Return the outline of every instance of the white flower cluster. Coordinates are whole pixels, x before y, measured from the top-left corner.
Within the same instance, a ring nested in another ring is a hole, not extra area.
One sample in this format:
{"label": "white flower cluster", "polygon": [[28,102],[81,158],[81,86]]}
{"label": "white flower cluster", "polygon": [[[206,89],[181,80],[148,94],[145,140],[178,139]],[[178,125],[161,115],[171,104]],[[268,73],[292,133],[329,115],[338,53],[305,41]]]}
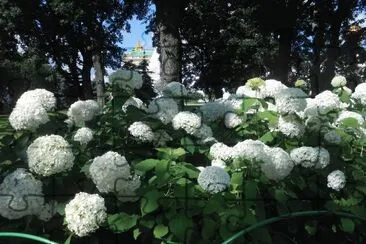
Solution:
{"label": "white flower cluster", "polygon": [[120,88],[128,92],[132,92],[135,89],[139,89],[142,87],[143,83],[143,79],[142,75],[138,72],[130,70],[126,70],[122,69],[112,73],[109,77],[109,82],[112,84],[118,85]]}
{"label": "white flower cluster", "polygon": [[278,97],[278,93],[287,88],[288,87],[281,82],[273,79],[269,79],[264,81],[264,84],[260,89],[262,96],[263,97],[270,97],[274,98]]}
{"label": "white flower cluster", "polygon": [[204,121],[211,122],[224,117],[226,113],[231,112],[235,112],[236,109],[240,108],[241,101],[239,100],[215,100],[217,101],[210,102],[203,104],[200,106],[200,110],[202,117]]}
{"label": "white flower cluster", "polygon": [[163,95],[166,97],[175,99],[178,98],[182,98],[187,96],[188,92],[185,86],[182,84],[178,82],[171,82],[167,84],[162,91]]}
{"label": "white flower cluster", "polygon": [[297,112],[302,111],[306,108],[307,102],[306,103],[307,94],[302,91],[301,89],[297,88],[286,88],[277,92],[275,100],[277,109],[281,114],[292,114]]}
{"label": "white flower cluster", "polygon": [[290,153],[290,156],[296,165],[301,165],[302,167],[309,168],[313,167],[317,169],[322,169],[329,165],[330,159],[330,155],[328,151],[324,148],[322,147],[312,147],[304,146],[302,147],[293,149]]}
{"label": "white flower cluster", "polygon": [[228,146],[223,143],[219,142],[217,142],[211,146],[209,152],[213,159],[219,159],[225,161],[230,160],[232,156],[232,148]]}
{"label": "white flower cluster", "polygon": [[341,87],[346,85],[347,83],[347,81],[345,77],[340,75],[338,75],[334,77],[331,82],[331,85],[336,88],[337,87]]}
{"label": "white flower cluster", "polygon": [[262,93],[258,90],[254,90],[252,89],[248,86],[245,85],[243,86],[238,87],[236,91],[236,96],[244,98],[242,97],[259,98],[263,98]]}
{"label": "white flower cluster", "polygon": [[187,111],[182,111],[175,115],[172,121],[172,125],[175,130],[181,129],[185,130],[188,134],[193,135],[201,126],[201,119],[197,114]]}
{"label": "white flower cluster", "polygon": [[129,126],[128,130],[133,137],[142,142],[150,142],[154,140],[154,134],[151,128],[143,122],[138,121],[136,122],[135,122]]}
{"label": "white flower cluster", "polygon": [[357,85],[354,92],[351,96],[356,102],[362,105],[366,105],[366,83],[361,83]]}
{"label": "white flower cluster", "polygon": [[56,103],[56,99],[53,93],[43,89],[36,89],[23,93],[17,101],[16,105],[9,117],[9,121],[12,127],[16,130],[36,130],[39,126],[48,122],[49,118],[47,112],[51,110],[55,107]]}
{"label": "white flower cluster", "polygon": [[232,147],[231,153],[231,157],[235,159],[236,158],[241,158],[243,157],[252,160],[260,161],[264,161],[268,159],[267,155],[264,152],[265,147],[268,147],[262,142],[257,140],[253,140],[249,139],[237,143],[237,144]]}
{"label": "white flower cluster", "polygon": [[338,191],[339,191],[345,187],[346,182],[346,178],[343,172],[339,170],[336,170],[332,172],[327,176],[327,182],[328,180],[327,186],[332,189]]}
{"label": "white flower cluster", "polygon": [[307,102],[307,106],[305,110],[304,111],[305,116],[318,115],[324,115],[331,111],[333,111],[338,110],[342,108],[342,104],[338,96],[330,91],[326,90],[328,91],[323,91],[323,92],[316,95],[314,99],[308,99]]}
{"label": "white flower cluster", "polygon": [[110,151],[101,156],[95,157],[92,163],[89,168],[89,173],[98,190],[103,193],[114,193],[118,196],[121,201],[125,202],[130,201],[134,201],[138,200],[135,191],[139,188],[141,183],[139,178],[131,175],[130,166],[127,161],[125,157],[116,152]]}
{"label": "white flower cluster", "polygon": [[277,147],[273,148],[266,146],[264,148],[264,154],[270,159],[265,161],[265,162],[261,164],[261,168],[262,172],[266,175],[266,177],[272,180],[277,180],[275,181],[281,180],[288,176],[292,170],[294,166],[294,164],[290,157],[288,153],[281,148]]}
{"label": "white flower cluster", "polygon": [[217,159],[215,159],[211,161],[211,166],[219,167],[224,169],[227,165],[226,164],[223,160]]}
{"label": "white flower cluster", "polygon": [[106,220],[107,216],[105,203],[103,198],[96,194],[90,194],[83,192],[78,192],[75,196],[65,207],[65,221],[69,230],[75,234],[80,237],[86,236],[98,229],[102,223]]}
{"label": "white flower cluster", "polygon": [[79,144],[85,145],[89,143],[93,138],[93,131],[89,128],[85,127],[81,127],[83,128],[78,129],[73,137],[74,141],[77,141],[81,143]]}
{"label": "white flower cluster", "polygon": [[42,212],[42,207],[44,204],[44,199],[43,195],[42,190],[43,185],[41,181],[36,179],[32,174],[27,172],[25,168],[19,168],[6,176],[4,180],[0,186],[0,215],[5,218],[12,220],[21,218],[27,215],[38,215]]}
{"label": "white flower cluster", "polygon": [[223,191],[229,187],[230,183],[230,177],[228,173],[223,169],[219,167],[212,166],[208,166],[203,169],[200,173],[197,180],[199,185],[206,191],[212,194],[218,193]]}
{"label": "white flower cluster", "polygon": [[93,100],[87,100],[83,101],[79,100],[71,105],[68,110],[67,114],[71,122],[76,123],[76,125],[80,125],[83,126],[86,121],[89,121],[93,119],[99,112],[99,106],[97,102]]}
{"label": "white flower cluster", "polygon": [[147,111],[151,116],[156,118],[160,120],[165,125],[171,122],[174,117],[179,111],[179,110],[178,106],[174,99],[161,97],[158,97],[151,101],[149,105],[148,104],[148,109]]}
{"label": "white flower cluster", "polygon": [[361,126],[363,125],[365,121],[362,115],[356,112],[350,111],[341,111],[338,116],[337,121],[336,119],[336,124],[338,124],[342,122],[342,120],[349,118],[353,118],[357,120],[359,126]]}
{"label": "white flower cluster", "polygon": [[291,138],[298,138],[302,136],[305,132],[305,125],[297,120],[295,116],[296,115],[290,115],[286,116],[280,116],[278,120],[278,130],[286,136],[290,137]]}
{"label": "white flower cluster", "polygon": [[139,109],[146,111],[147,109],[142,100],[138,98],[134,97],[130,97],[130,98],[126,100],[127,101],[123,104],[122,108],[123,112],[127,112],[127,108],[130,106],[133,106]]}
{"label": "white flower cluster", "polygon": [[234,128],[242,124],[244,120],[235,113],[229,112],[225,114],[224,122],[226,127],[229,128]]}
{"label": "white flower cluster", "polygon": [[105,193],[113,192],[117,192],[117,189],[115,187],[116,180],[120,178],[125,179],[129,179],[130,175],[130,167],[125,157],[116,152],[110,151],[101,156],[95,157],[92,163],[89,168],[89,171],[91,178],[100,192]]}
{"label": "white flower cluster", "polygon": [[264,144],[262,141],[248,139],[238,143],[232,147],[230,147],[220,142],[213,144],[210,149],[210,154],[213,158],[212,163],[220,167],[219,165],[223,166],[226,165],[225,162],[220,161],[227,161],[231,159],[237,159],[244,158],[261,162],[261,171],[265,174],[267,178],[274,180],[280,180],[288,176],[294,167],[294,163],[288,153],[282,149],[277,147],[272,148]]}
{"label": "white flower cluster", "polygon": [[67,141],[62,137],[58,135],[48,135],[39,137],[35,140],[29,146],[27,150],[28,163],[30,171],[43,176],[48,176],[59,173],[69,170],[73,167],[75,157],[72,152],[71,148]]}

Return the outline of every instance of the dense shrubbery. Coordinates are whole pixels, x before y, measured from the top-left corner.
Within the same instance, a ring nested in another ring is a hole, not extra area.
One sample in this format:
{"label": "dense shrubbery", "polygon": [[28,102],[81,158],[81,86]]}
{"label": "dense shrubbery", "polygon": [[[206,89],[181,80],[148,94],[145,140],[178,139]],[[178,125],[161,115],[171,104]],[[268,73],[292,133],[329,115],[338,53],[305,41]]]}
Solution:
{"label": "dense shrubbery", "polygon": [[[338,76],[333,79],[334,92],[325,91],[312,98],[299,88],[289,88],[275,80],[251,79],[227,99],[219,99],[196,108],[184,104],[191,94],[178,83],[170,83],[161,94],[146,104],[134,96],[134,90],[141,87],[141,79],[119,79],[123,72],[111,76],[116,83],[104,108],[100,111],[95,101],[76,101],[66,114],[48,112],[55,106],[53,95],[44,90],[33,90],[23,94],[9,119],[15,130],[14,135],[3,136],[0,142],[2,183],[0,187],[0,210],[2,229],[23,231],[22,218],[27,219],[26,230],[58,241],[71,234],[80,241],[90,242],[101,236],[105,239],[112,239],[112,233],[126,232],[125,237],[142,241],[161,240],[184,242],[216,243],[227,239],[239,231],[265,219],[293,212],[316,210],[343,211],[365,219],[366,163],[363,148],[366,144],[365,133],[364,108],[366,97],[365,83],[359,85],[353,94],[346,86],[345,78]],[[360,219],[332,216],[305,217],[283,221],[257,229],[238,239],[257,243],[289,243],[331,239],[354,242],[361,241],[366,232]]]}

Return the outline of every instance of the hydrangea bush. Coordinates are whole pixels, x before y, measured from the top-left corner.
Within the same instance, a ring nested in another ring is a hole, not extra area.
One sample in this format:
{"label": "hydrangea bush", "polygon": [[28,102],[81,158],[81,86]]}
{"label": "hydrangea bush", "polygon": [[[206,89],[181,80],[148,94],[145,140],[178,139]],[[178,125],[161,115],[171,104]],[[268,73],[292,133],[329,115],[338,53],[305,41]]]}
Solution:
{"label": "hydrangea bush", "polygon": [[[135,93],[142,85],[141,75],[121,70],[111,75],[110,80],[116,85],[111,88],[104,108],[100,108],[94,100],[78,101],[71,105],[66,114],[52,112],[56,101],[52,93],[41,89],[26,92],[21,96],[9,119],[15,134],[0,136],[0,216],[0,224],[12,230],[33,232],[59,242],[72,238],[77,242],[104,242],[98,238],[112,239],[111,235],[122,236],[124,241],[206,243],[222,242],[241,230],[268,218],[299,211],[323,210],[342,211],[366,219],[366,158],[364,150],[366,143],[365,113],[366,87],[364,83],[358,85],[353,93],[346,86],[346,78],[337,75],[332,81],[333,91],[327,90],[311,98],[299,87],[287,87],[279,81],[254,78],[236,89],[236,93],[194,108],[186,103],[190,92],[182,85],[175,82],[168,85],[162,93],[145,104]],[[363,222],[350,218],[330,216],[283,221],[261,228],[239,237],[239,242],[266,243],[311,242],[315,240],[328,240],[332,236],[357,242],[366,232]]]}

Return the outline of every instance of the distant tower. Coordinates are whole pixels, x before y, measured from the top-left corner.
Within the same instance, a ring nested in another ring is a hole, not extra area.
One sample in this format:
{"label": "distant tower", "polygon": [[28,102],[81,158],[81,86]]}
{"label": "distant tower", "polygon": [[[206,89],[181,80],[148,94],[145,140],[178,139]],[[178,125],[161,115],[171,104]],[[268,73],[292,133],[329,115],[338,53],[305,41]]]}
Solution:
{"label": "distant tower", "polygon": [[148,63],[153,53],[153,49],[152,48],[148,49],[146,49],[142,46],[140,41],[138,41],[135,46],[134,48],[127,48],[127,50],[125,54],[123,55],[122,59],[125,63],[126,62],[132,61],[133,64],[138,65],[139,65],[141,61],[146,60]]}

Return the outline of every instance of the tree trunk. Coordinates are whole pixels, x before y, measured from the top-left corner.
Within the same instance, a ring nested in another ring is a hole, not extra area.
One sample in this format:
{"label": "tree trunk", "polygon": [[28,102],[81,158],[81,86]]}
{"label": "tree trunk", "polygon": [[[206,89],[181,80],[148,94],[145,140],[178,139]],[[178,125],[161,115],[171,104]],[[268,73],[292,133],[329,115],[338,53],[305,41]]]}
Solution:
{"label": "tree trunk", "polygon": [[97,101],[101,109],[102,108],[104,107],[104,87],[105,89],[104,82],[104,74],[102,65],[101,61],[100,52],[98,53],[93,55],[92,59],[93,61],[93,65],[95,72],[95,79],[96,87]]}
{"label": "tree trunk", "polygon": [[327,54],[326,60],[324,66],[324,72],[321,73],[321,79],[322,81],[319,88],[321,92],[329,88],[331,80],[335,75],[335,68],[337,60],[341,54],[339,36],[340,36],[341,26],[343,22],[347,20],[347,18],[351,16],[352,12],[351,8],[353,4],[354,0],[338,0],[338,7],[335,14],[331,15],[333,16],[331,23],[330,34],[331,35],[330,40],[330,44],[327,50]]}
{"label": "tree trunk", "polygon": [[167,0],[155,0],[156,8],[156,13],[157,27],[159,36],[160,58],[160,73],[161,85],[160,89],[165,85],[173,81],[181,82],[181,40],[178,28],[181,16],[183,1],[176,2],[172,3],[171,1]]}
{"label": "tree trunk", "polygon": [[91,83],[90,72],[93,64],[92,59],[92,57],[91,53],[87,52],[82,54],[83,56],[83,62],[82,75],[82,79],[83,91],[84,99],[92,99],[93,97],[93,91]]}
{"label": "tree trunk", "polygon": [[324,46],[325,42],[324,36],[325,30],[326,12],[326,8],[324,0],[319,2],[318,16],[316,16],[316,20],[317,28],[315,31],[315,36],[313,42],[313,49],[314,57],[312,61],[312,65],[310,73],[311,93],[312,97],[318,94],[320,90],[319,87],[319,83],[321,82],[320,77],[320,65],[322,61],[321,58],[321,51]]}
{"label": "tree trunk", "polygon": [[283,83],[287,85],[289,85],[288,79],[289,67],[291,56],[291,47],[293,36],[292,29],[282,29],[278,32],[280,33],[279,46],[279,53],[274,72],[274,77]]}

